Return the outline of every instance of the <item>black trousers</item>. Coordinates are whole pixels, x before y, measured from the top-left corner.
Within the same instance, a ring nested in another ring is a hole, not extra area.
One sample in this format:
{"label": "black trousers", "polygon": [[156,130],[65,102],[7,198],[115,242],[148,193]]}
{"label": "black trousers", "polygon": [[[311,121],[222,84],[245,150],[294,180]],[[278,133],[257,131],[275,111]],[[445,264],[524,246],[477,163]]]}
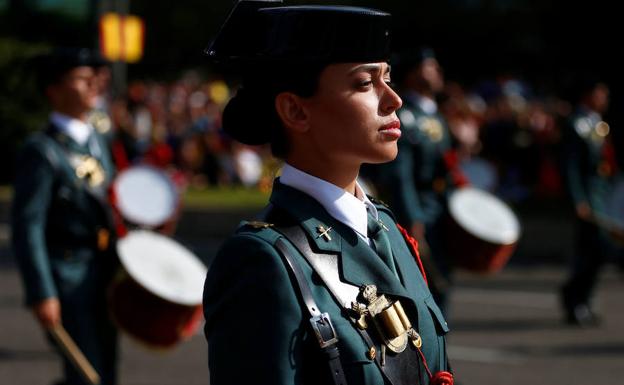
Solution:
{"label": "black trousers", "polygon": [[588,222],[579,220],[577,224],[578,228],[577,239],[577,253],[573,256],[569,278],[562,288],[563,296],[563,303],[566,310],[571,311],[575,306],[583,304],[589,305],[598,280],[600,271],[607,261],[611,247],[607,234],[595,225]]}

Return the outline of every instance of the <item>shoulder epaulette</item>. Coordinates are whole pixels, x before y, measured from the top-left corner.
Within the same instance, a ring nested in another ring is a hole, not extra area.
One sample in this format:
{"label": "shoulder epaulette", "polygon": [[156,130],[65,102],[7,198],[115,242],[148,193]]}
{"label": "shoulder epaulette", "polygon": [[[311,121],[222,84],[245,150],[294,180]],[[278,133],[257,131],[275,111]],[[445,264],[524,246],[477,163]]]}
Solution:
{"label": "shoulder epaulette", "polygon": [[389,205],[383,201],[379,199],[374,197],[368,196],[369,200],[374,204],[379,207],[377,207],[377,209],[382,211],[389,215],[395,223],[397,220]]}
{"label": "shoulder epaulette", "polygon": [[269,228],[274,226],[274,224],[260,221],[246,221],[240,226],[243,227],[248,226],[253,228],[256,229],[262,229]]}
{"label": "shoulder epaulette", "polygon": [[381,200],[377,198],[370,196],[367,195],[370,201],[375,204],[378,205],[384,206],[385,208],[390,209],[390,207],[388,204]]}

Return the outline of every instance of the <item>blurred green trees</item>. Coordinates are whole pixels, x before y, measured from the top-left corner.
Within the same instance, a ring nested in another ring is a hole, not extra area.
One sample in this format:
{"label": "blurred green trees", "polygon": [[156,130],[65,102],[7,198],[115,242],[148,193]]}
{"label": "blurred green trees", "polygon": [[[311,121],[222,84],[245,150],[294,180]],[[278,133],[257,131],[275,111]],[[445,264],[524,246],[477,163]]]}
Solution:
{"label": "blurred green trees", "polygon": [[0,183],[6,183],[11,180],[14,167],[15,154],[22,142],[29,133],[39,128],[44,124],[46,115],[44,99],[37,89],[35,76],[31,58],[47,49],[46,45],[37,43],[29,43],[12,38],[0,38]]}

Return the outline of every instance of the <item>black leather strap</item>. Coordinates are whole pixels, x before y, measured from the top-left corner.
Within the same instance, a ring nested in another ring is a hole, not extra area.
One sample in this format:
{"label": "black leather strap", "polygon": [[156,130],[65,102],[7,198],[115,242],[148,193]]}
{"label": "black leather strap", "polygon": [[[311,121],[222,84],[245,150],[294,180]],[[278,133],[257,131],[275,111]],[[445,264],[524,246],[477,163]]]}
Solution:
{"label": "black leather strap", "polygon": [[[275,229],[285,236],[308,261],[310,258],[310,254],[315,253],[311,248],[304,232],[299,226],[291,226],[289,227],[278,227]],[[367,331],[359,328],[357,326],[354,319],[350,317],[350,320],[356,329],[369,347],[376,347],[376,345],[371,338]],[[394,385],[381,363],[379,351],[375,356],[374,361],[383,375],[389,385]],[[306,283],[305,287],[301,290],[307,307],[310,309],[311,306],[305,298],[307,292],[312,303],[314,302],[309,291],[309,288]],[[277,244],[278,249],[286,256],[288,252],[281,249],[285,246],[284,245]],[[289,264],[296,262],[290,260],[288,256],[286,258]],[[297,278],[297,274],[291,266]],[[299,267],[297,264],[297,270]],[[282,239],[280,238],[279,243]]]}
{"label": "black leather strap", "polygon": [[[399,385],[407,383],[414,384],[418,384],[421,376],[419,363],[420,359],[419,355],[412,351],[406,351],[397,356],[390,356],[390,352],[385,366],[381,364],[381,352],[376,352],[374,360],[373,360],[385,379],[385,383],[389,385]],[[285,227],[278,226],[274,228],[283,235],[306,259],[314,267],[313,259],[317,256],[329,257],[330,256],[317,253],[311,248],[305,232],[297,225]],[[376,349],[379,344],[376,344],[367,331],[359,328],[354,318],[348,317],[367,345]],[[407,350],[412,350],[409,346]],[[306,283],[306,289],[309,290]]]}
{"label": "black leather strap", "polygon": [[333,381],[335,385],[347,385],[347,383],[340,360],[340,356],[337,344],[338,339],[330,318],[327,313],[321,313],[312,295],[311,291],[304,274],[299,265],[292,256],[283,238],[279,238],[276,243],[276,247],[281,253],[294,276],[300,291],[301,296],[306,307],[311,317],[310,322],[321,348],[327,357]]}

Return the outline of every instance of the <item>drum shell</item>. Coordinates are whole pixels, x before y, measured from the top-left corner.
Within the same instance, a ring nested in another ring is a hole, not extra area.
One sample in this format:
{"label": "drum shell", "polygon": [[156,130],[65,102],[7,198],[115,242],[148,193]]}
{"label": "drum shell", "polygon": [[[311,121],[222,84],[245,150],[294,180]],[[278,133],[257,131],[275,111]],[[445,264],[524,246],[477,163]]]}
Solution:
{"label": "drum shell", "polygon": [[198,330],[202,317],[202,305],[191,306],[170,302],[148,291],[133,279],[122,269],[109,287],[108,298],[109,308],[112,318],[119,328],[146,345],[155,348],[168,348],[172,347],[182,340],[191,336]]}
{"label": "drum shell", "polygon": [[446,226],[447,240],[447,252],[454,265],[473,272],[484,273],[495,273],[501,270],[506,264],[517,246],[517,242],[506,244],[498,244],[486,241],[473,235],[458,224],[453,217],[449,214]]}

